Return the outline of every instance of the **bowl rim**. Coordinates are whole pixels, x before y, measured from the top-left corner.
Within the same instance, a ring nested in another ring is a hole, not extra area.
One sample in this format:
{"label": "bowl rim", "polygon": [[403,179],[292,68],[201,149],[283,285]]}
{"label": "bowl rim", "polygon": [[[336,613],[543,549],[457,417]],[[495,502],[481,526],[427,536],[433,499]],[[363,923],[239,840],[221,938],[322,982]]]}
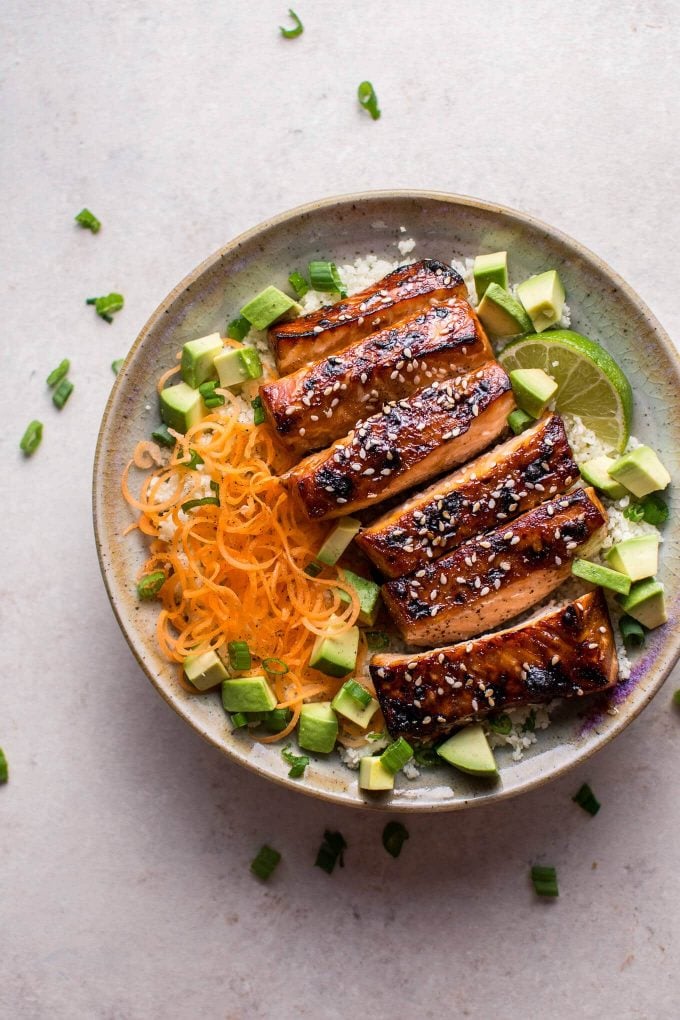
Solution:
{"label": "bowl rim", "polygon": [[[98,491],[106,434],[115,397],[124,377],[122,370],[114,382],[103,412],[95,449],[92,478],[92,513],[96,550],[105,590],[118,624],[135,659],[160,696],[204,739],[232,761],[267,780],[314,798],[353,808],[398,813],[448,812],[495,803],[535,790],[579,766],[605,747],[635,720],[658,692],[680,658],[680,629],[676,634],[669,653],[659,667],[657,677],[622,719],[619,726],[608,728],[591,746],[585,746],[545,774],[541,772],[513,788],[495,788],[489,796],[451,801],[423,800],[365,800],[348,796],[346,791],[318,789],[269,771],[261,763],[236,754],[183,711],[182,703],[158,676],[150,669],[136,644],[135,635],[128,631],[104,560],[100,501]],[[673,362],[680,381],[680,355],[667,332],[642,298],[606,261],[570,235],[535,216],[502,204],[460,194],[424,189],[380,189],[328,196],[298,206],[264,220],[243,232],[209,255],[177,283],[146,320],[125,358],[125,364],[132,357],[177,298],[227,255],[263,233],[309,214],[338,206],[374,201],[407,200],[428,200],[498,214],[523,226],[529,225],[576,252],[579,258],[607,276],[643,314],[668,358]]]}

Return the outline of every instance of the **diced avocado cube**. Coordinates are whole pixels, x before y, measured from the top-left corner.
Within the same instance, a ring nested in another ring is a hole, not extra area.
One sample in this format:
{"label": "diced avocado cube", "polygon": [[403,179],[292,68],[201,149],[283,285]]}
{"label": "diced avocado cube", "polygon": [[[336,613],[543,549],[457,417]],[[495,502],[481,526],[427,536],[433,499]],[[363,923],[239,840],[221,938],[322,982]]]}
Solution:
{"label": "diced avocado cube", "polygon": [[241,712],[245,713],[270,712],[276,707],[277,699],[267,680],[264,676],[250,676],[241,678],[223,680],[222,686],[222,701],[224,709],[228,712]]}
{"label": "diced avocado cube", "polygon": [[484,730],[480,724],[474,723],[461,729],[436,749],[438,755],[450,764],[462,771],[469,774],[481,776],[497,776],[497,769],[493,753],[490,747]]}
{"label": "diced avocado cube", "polygon": [[531,319],[536,332],[540,332],[557,323],[561,319],[565,301],[565,290],[555,269],[531,277],[517,286],[517,296]]}
{"label": "diced avocado cube", "polygon": [[524,332],[529,332],[533,330],[532,321],[520,303],[496,283],[490,283],[487,288],[477,309],[477,313],[481,321],[490,334],[498,338],[514,336]]}
{"label": "diced avocado cube", "polygon": [[208,690],[224,680],[228,677],[228,673],[220,659],[213,650],[207,652],[189,656],[184,659],[183,667],[186,678],[199,690]]}
{"label": "diced avocado cube", "polygon": [[[360,608],[358,619],[359,623],[366,626],[374,626],[380,607],[380,586],[371,580],[362,577],[343,567],[343,580],[354,588],[359,600]],[[342,603],[347,604],[351,601],[349,595],[342,589],[335,589]]]}
{"label": "diced avocado cube", "polygon": [[223,342],[218,332],[188,342],[183,345],[181,361],[181,372],[183,381],[193,388],[197,388],[204,382],[218,378],[213,359],[223,350]]}
{"label": "diced avocado cube", "polygon": [[588,582],[625,595],[630,591],[631,581],[627,575],[615,569],[596,564],[586,560],[577,558],[572,565],[572,574]]}
{"label": "diced avocado cube", "polygon": [[288,313],[300,315],[303,309],[293,298],[273,286],[269,286],[244,306],[239,313],[257,329],[264,329]]}
{"label": "diced avocado cube", "polygon": [[507,292],[508,288],[507,251],[502,251],[494,253],[475,256],[473,272],[478,302],[482,299],[490,283],[494,283]]}
{"label": "diced avocado cube", "polygon": [[654,579],[646,579],[633,584],[628,595],[620,599],[620,604],[625,613],[637,620],[649,629],[653,629],[667,622],[667,617],[664,594],[664,585]]}
{"label": "diced avocado cube", "polygon": [[219,377],[220,386],[224,388],[242,385],[244,382],[261,377],[262,373],[262,365],[257,351],[253,348],[228,348],[214,358],[214,365]]}
{"label": "diced avocado cube", "polygon": [[185,381],[162,390],[160,397],[160,410],[162,419],[167,426],[180,433],[185,433],[193,426],[201,421],[205,414],[205,410],[201,396],[198,390],[192,388]]}
{"label": "diced avocado cube", "polygon": [[658,560],[659,538],[654,535],[644,535],[624,540],[610,548],[605,555],[606,560],[615,570],[623,572],[633,581],[637,581],[654,576],[658,569]]}
{"label": "diced avocado cube", "polygon": [[358,702],[351,692],[351,685],[345,684],[336,695],[331,703],[332,708],[338,713],[364,729],[368,726],[379,705],[376,699],[372,697],[366,689],[362,688],[369,697],[368,703],[364,706]]}
{"label": "diced avocado cube", "polygon": [[339,617],[332,615],[329,620],[329,631],[318,636],[314,645],[309,662],[310,667],[314,668],[330,676],[337,677],[343,677],[353,671],[356,665],[358,651],[359,635],[359,628],[354,626],[334,637],[333,630],[343,625]]}
{"label": "diced avocado cube", "polygon": [[580,472],[585,481],[612,499],[619,499],[626,495],[626,489],[612,478],[609,474],[610,467],[615,463],[614,459],[605,455],[590,460],[579,465]]}
{"label": "diced avocado cube", "polygon": [[639,446],[624,454],[616,460],[609,470],[610,475],[638,498],[642,497],[652,492],[665,489],[671,480],[670,475],[654,451],[649,446]]}
{"label": "diced avocado cube", "polygon": [[338,721],[330,702],[316,702],[318,703],[303,704],[301,709],[298,728],[298,741],[300,748],[321,753],[328,753],[332,751],[335,745],[338,731]]}
{"label": "diced avocado cube", "polygon": [[334,566],[361,528],[360,521],[353,517],[348,516],[340,520],[326,539],[317,554],[316,559],[326,565]]}
{"label": "diced avocado cube", "polygon": [[540,417],[559,388],[557,382],[541,369],[519,369],[511,372],[509,376],[515,397],[520,408],[536,419]]}
{"label": "diced avocado cube", "polygon": [[509,427],[516,436],[525,431],[531,426],[535,424],[535,419],[524,411],[518,408],[509,414],[507,420]]}
{"label": "diced avocado cube", "polygon": [[390,772],[384,765],[379,756],[365,756],[360,759],[359,768],[359,787],[364,790],[371,791],[385,791],[393,789],[394,785],[394,773]]}

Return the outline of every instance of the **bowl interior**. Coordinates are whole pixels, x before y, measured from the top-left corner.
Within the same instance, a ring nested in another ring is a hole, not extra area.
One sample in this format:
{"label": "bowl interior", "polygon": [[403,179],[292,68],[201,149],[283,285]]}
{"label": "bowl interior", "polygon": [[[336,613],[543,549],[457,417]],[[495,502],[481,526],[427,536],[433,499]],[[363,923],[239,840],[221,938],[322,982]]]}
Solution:
{"label": "bowl interior", "polygon": [[278,746],[256,744],[242,734],[231,732],[217,695],[193,697],[178,684],[176,669],[163,659],[154,640],[155,607],[138,603],[133,580],[146,554],[139,531],[124,538],[122,533],[134,518],[120,495],[120,475],[137,441],[147,437],[158,421],[156,381],[186,340],[223,328],[249,297],[270,283],[285,288],[288,274],[314,258],[329,258],[341,264],[371,253],[393,262],[400,261],[398,242],[412,237],[417,244],[408,258],[431,257],[446,261],[507,248],[514,281],[548,268],[558,268],[572,312],[572,328],[598,340],[616,357],[631,381],[635,395],[634,435],[656,447],[674,478],[680,469],[680,375],[677,356],[666,334],[635,294],[600,260],[566,236],[521,213],[468,199],[438,194],[396,192],[331,199],[295,210],[248,232],[205,261],[164,300],[140,334],[113,389],[102,422],[94,470],[94,522],[101,567],[113,608],[134,654],[160,693],[195,729],[232,758],[270,778],[308,793],[350,804],[416,810],[453,809],[518,793],[560,774],[603,746],[637,715],[663,682],[678,656],[678,516],[673,511],[665,530],[661,577],[667,585],[669,625],[651,633],[642,657],[637,661],[616,714],[605,714],[584,726],[584,705],[564,706],[519,763],[506,750],[498,750],[501,780],[490,786],[447,768],[423,770],[418,780],[400,779],[394,794],[370,799],[358,791],[356,777],[334,756],[312,762],[303,782],[290,780]]}

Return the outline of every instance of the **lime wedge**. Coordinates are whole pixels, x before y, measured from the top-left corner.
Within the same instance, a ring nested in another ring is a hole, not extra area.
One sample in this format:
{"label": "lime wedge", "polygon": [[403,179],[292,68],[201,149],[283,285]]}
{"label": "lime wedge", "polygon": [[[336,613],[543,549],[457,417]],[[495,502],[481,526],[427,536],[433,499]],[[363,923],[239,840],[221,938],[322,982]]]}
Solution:
{"label": "lime wedge", "polygon": [[541,368],[557,382],[556,408],[559,413],[578,416],[587,428],[591,429],[605,447],[612,451],[623,452],[629,438],[633,404],[632,389],[626,377],[616,362],[600,345],[577,333],[567,330],[556,330],[522,337],[508,344],[497,358],[508,372],[518,369]]}

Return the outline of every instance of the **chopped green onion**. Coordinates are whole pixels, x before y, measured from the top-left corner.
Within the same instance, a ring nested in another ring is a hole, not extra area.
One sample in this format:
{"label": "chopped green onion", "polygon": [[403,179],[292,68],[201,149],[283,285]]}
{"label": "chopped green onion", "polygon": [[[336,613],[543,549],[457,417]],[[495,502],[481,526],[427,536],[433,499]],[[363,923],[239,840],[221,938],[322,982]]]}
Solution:
{"label": "chopped green onion", "polygon": [[137,592],[139,599],[145,601],[155,599],[166,580],[166,574],[161,570],[157,570],[143,576],[137,584]]}
{"label": "chopped green onion", "polygon": [[69,359],[63,359],[59,365],[48,375],[46,382],[50,389],[54,387],[67,375],[70,368],[70,363]]}
{"label": "chopped green onion", "polygon": [[294,290],[298,299],[303,298],[310,289],[310,283],[299,273],[295,271],[288,276],[289,283]]}
{"label": "chopped green onion", "polygon": [[601,805],[593,793],[589,785],[584,783],[580,788],[572,800],[593,817],[599,812]]}
{"label": "chopped green onion", "polygon": [[335,263],[328,261],[311,261],[308,266],[308,270],[312,288],[317,291],[322,292],[339,293],[341,297],[347,297],[347,292],[341,280]]}
{"label": "chopped green onion", "polygon": [[282,756],[287,764],[291,766],[288,775],[291,778],[301,778],[310,762],[309,756],[298,756],[289,750],[289,745],[281,751]]}
{"label": "chopped green onion", "polygon": [[181,505],[181,510],[185,513],[195,508],[203,506],[213,505],[219,507],[220,503],[219,498],[215,497],[204,497],[187,501]]}
{"label": "chopped green onion", "polygon": [[263,374],[263,370],[261,360],[257,351],[251,347],[244,347],[240,352],[241,362],[247,373],[248,379],[259,379]]}
{"label": "chopped green onion", "polygon": [[381,115],[376,94],[373,85],[368,81],[363,81],[358,87],[357,91],[359,102],[363,108],[367,110],[373,120],[379,119]]}
{"label": "chopped green onion", "polygon": [[623,513],[625,518],[635,523],[639,523],[643,518],[643,509],[639,503],[632,503],[624,509]]}
{"label": "chopped green onion", "polygon": [[0,749],[0,784],[4,784],[8,782],[8,775],[9,773],[7,759],[1,747]]}
{"label": "chopped green onion", "polygon": [[400,737],[387,747],[383,752],[381,756],[381,761],[384,767],[395,774],[413,757],[413,750],[411,746],[403,737]]}
{"label": "chopped green onion", "polygon": [[638,501],[630,504],[623,512],[625,517],[635,523],[643,521],[656,526],[665,523],[669,516],[669,507],[663,498],[656,493],[650,493]]}
{"label": "chopped green onion", "polygon": [[643,626],[636,620],[628,616],[622,616],[619,622],[619,629],[625,645],[628,648],[638,648],[643,646],[645,642],[645,632]]}
{"label": "chopped green onion", "polygon": [[36,450],[41,443],[43,431],[43,424],[39,421],[33,420],[28,425],[20,441],[20,450],[27,456],[31,456]]}
{"label": "chopped green onion", "polygon": [[256,856],[251,863],[250,868],[253,873],[262,880],[267,880],[271,875],[281,860],[281,854],[267,845],[263,845]]}
{"label": "chopped green onion", "polygon": [[102,223],[97,219],[91,211],[84,207],[75,217],[75,221],[79,223],[84,229],[88,229],[95,234],[99,232]]}
{"label": "chopped green onion", "polygon": [[368,649],[372,651],[386,649],[389,645],[389,635],[381,631],[365,631],[365,637]]}
{"label": "chopped green onion", "polygon": [[202,398],[206,407],[210,408],[225,405],[225,396],[217,393],[216,388],[218,384],[217,380],[202,383],[198,388]]}
{"label": "chopped green onion", "polygon": [[399,857],[404,843],[409,837],[409,833],[402,823],[394,821],[389,821],[385,827],[382,834],[382,842],[385,849],[394,859]]}
{"label": "chopped green onion", "polygon": [[223,395],[214,394],[215,396],[204,400],[204,404],[206,408],[210,409],[221,406],[225,405],[225,399]]}
{"label": "chopped green onion", "polygon": [[292,712],[286,708],[276,708],[270,711],[265,712],[262,720],[267,730],[272,733],[278,733],[286,727],[292,718]]}
{"label": "chopped green onion", "polygon": [[229,322],[227,328],[227,338],[234,339],[241,341],[247,336],[251,328],[251,323],[243,316],[239,316]]}
{"label": "chopped green onion", "polygon": [[248,717],[245,713],[239,712],[231,715],[231,722],[234,729],[238,729],[247,726],[249,721]]}
{"label": "chopped green onion", "polygon": [[373,731],[366,734],[366,740],[373,742],[383,740],[387,735],[386,731]]}
{"label": "chopped green onion", "polygon": [[362,685],[349,678],[343,685],[342,690],[358,704],[362,708],[366,708],[372,700],[372,696],[368,690]]}
{"label": "chopped green onion", "polygon": [[230,665],[233,670],[238,671],[244,671],[250,669],[252,663],[250,650],[246,641],[230,641],[227,646]]}
{"label": "chopped green onion", "polygon": [[210,484],[210,489],[214,492],[217,497],[219,497],[220,486],[218,482],[212,479],[209,484]]}
{"label": "chopped green onion", "polygon": [[124,358],[120,358],[115,360],[111,363],[111,368],[115,375],[118,375],[124,363],[125,359]]}
{"label": "chopped green onion", "polygon": [[199,453],[194,449],[190,447],[189,454],[190,452],[190,457],[188,461],[183,462],[184,466],[194,471],[199,465],[206,463]]}
{"label": "chopped green onion", "polygon": [[522,727],[522,732],[534,732],[536,724],[536,713],[535,709],[531,709]]}
{"label": "chopped green onion", "polygon": [[488,725],[492,731],[501,735],[507,735],[511,733],[512,729],[512,722],[510,718],[507,714],[502,714],[495,717],[490,717],[488,720]]}
{"label": "chopped green onion", "polygon": [[275,676],[281,676],[286,674],[290,670],[287,664],[279,658],[273,657],[262,659],[262,665],[266,672]]}
{"label": "chopped green onion", "polygon": [[298,16],[292,9],[289,9],[288,13],[290,17],[295,23],[295,27],[291,29],[287,29],[279,25],[282,36],[286,38],[294,38],[300,36],[304,30],[303,25]]}
{"label": "chopped green onion", "polygon": [[422,767],[435,767],[441,763],[441,759],[434,748],[428,747],[420,747],[414,750],[414,760],[416,764]]}
{"label": "chopped green onion", "polygon": [[63,408],[74,389],[74,384],[64,377],[53,392],[52,397],[53,404],[60,410]]}
{"label": "chopped green onion", "polygon": [[674,692],[672,698],[673,704],[680,709],[680,688]]}
{"label": "chopped green onion", "polygon": [[112,316],[124,307],[124,299],[122,295],[118,293],[113,292],[108,295],[86,299],[86,304],[94,305],[97,314],[109,323],[113,322]]}
{"label": "chopped green onion", "polygon": [[251,402],[251,407],[253,408],[254,422],[256,426],[264,423],[266,419],[263,403],[261,397],[257,395]]}
{"label": "chopped green onion", "polygon": [[557,897],[559,894],[555,868],[547,866],[533,866],[531,869],[531,878],[535,891],[539,896],[548,897]]}
{"label": "chopped green onion", "polygon": [[315,866],[320,867],[330,875],[333,871],[337,862],[341,867],[344,867],[344,851],[347,847],[347,843],[339,832],[332,832],[327,829],[324,833],[324,839],[320,847],[316,857]]}
{"label": "chopped green onion", "polygon": [[317,577],[322,571],[323,567],[315,561],[312,561],[304,568],[304,572],[313,577]]}
{"label": "chopped green onion", "polygon": [[160,445],[169,448],[174,448],[176,440],[169,432],[167,425],[163,423],[154,430],[151,434],[151,438]]}

